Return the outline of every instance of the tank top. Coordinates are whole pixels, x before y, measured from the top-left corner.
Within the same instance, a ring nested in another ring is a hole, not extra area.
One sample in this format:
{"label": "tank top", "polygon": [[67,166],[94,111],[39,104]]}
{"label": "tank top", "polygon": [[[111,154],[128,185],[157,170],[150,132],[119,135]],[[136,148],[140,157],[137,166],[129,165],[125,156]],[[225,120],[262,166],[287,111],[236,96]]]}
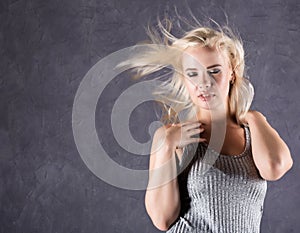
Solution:
{"label": "tank top", "polygon": [[[246,144],[243,152],[238,155],[227,155],[219,154],[207,145],[203,143],[198,143],[190,144],[185,147],[181,161],[177,160],[177,165],[180,172],[178,176],[178,180],[181,202],[181,207],[180,214],[176,221],[172,224],[166,232],[169,233],[187,233],[191,232],[202,233],[260,233],[260,224],[263,212],[263,205],[267,189],[267,181],[261,177],[256,167],[252,156],[250,132],[248,127],[244,126]],[[206,162],[205,158],[215,158],[212,163]],[[186,158],[191,155],[191,151],[195,153],[191,160]]]}

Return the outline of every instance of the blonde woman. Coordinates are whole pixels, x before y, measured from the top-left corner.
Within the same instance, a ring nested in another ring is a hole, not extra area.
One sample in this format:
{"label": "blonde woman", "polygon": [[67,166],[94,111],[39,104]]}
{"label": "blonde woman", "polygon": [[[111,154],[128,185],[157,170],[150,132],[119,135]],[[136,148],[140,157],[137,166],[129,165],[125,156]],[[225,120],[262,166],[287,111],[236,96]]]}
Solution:
{"label": "blonde woman", "polygon": [[[157,31],[149,30],[153,47],[146,53],[123,63],[129,67],[135,68],[140,76],[153,73],[165,67],[170,67],[175,70],[169,80],[155,93],[159,101],[170,106],[164,118],[165,125],[156,130],[153,139],[149,167],[149,183],[145,198],[146,209],[154,225],[160,230],[177,233],[181,232],[250,233],[259,232],[264,200],[267,189],[267,181],[274,181],[280,179],[292,166],[293,162],[288,147],[278,134],[270,125],[261,112],[249,110],[254,93],[251,84],[244,76],[244,51],[241,41],[226,29],[214,29],[206,27],[199,27],[187,32],[181,37],[177,38],[170,33],[170,27],[165,27],[159,23],[163,38],[159,39]],[[213,124],[216,131],[225,131],[220,149],[213,147],[212,129]],[[218,155],[207,171],[203,163],[204,154],[208,156]],[[179,112],[186,110],[190,111],[185,121],[178,121]],[[196,150],[192,151],[188,149],[190,145],[196,145]],[[192,117],[193,111],[196,117]]]}

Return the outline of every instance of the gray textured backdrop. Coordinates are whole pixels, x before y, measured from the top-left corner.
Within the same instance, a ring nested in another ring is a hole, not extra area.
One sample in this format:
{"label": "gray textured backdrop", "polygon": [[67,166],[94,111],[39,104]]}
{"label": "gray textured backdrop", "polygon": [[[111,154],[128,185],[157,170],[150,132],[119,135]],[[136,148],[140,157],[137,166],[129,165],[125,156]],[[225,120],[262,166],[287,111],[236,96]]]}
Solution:
{"label": "gray textured backdrop", "polygon": [[[120,189],[110,185],[97,178],[85,165],[79,156],[72,133],[72,106],[75,94],[82,79],[88,70],[103,57],[122,48],[127,47],[147,38],[143,28],[149,20],[153,22],[158,12],[162,12],[176,4],[184,15],[184,5],[181,1],[137,0],[65,0],[61,1],[29,0],[2,0],[0,4],[0,51],[1,55],[0,68],[0,101],[0,173],[0,231],[4,233],[17,232],[31,233],[102,232],[159,232],[153,226],[144,209],[144,191],[133,191]],[[262,111],[272,125],[289,145],[294,161],[293,169],[283,178],[276,182],[268,182],[268,190],[262,222],[262,233],[276,233],[299,232],[300,226],[300,216],[299,147],[300,86],[299,71],[300,5],[298,0],[239,1],[235,0],[222,1],[190,0],[189,4],[196,16],[200,16],[203,12],[222,23],[224,19],[223,9],[228,15],[229,23],[238,29],[245,44],[247,57],[248,73],[256,91],[253,108]],[[113,80],[106,88],[99,99],[96,112],[97,128],[100,140],[114,160],[125,166],[140,169],[148,168],[148,157],[131,154],[122,149],[114,139],[110,127],[110,113],[113,104],[123,90],[134,83],[127,78]],[[147,126],[156,118],[146,111],[152,103],[142,103],[133,113],[130,124],[133,136],[143,142],[148,141]],[[139,129],[137,125],[146,125]]]}

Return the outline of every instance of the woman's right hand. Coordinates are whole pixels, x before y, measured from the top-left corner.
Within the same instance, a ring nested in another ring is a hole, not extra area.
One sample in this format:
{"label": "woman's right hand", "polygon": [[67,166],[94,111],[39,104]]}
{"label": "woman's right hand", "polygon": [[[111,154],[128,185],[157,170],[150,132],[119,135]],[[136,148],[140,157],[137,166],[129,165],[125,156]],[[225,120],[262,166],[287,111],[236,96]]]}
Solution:
{"label": "woman's right hand", "polygon": [[[171,124],[166,126],[165,137],[166,135],[166,142],[170,147],[174,149],[174,150],[178,148],[182,148],[189,144],[194,143],[205,142],[206,140],[205,138],[201,138],[200,135],[204,130],[204,128],[200,126],[203,125],[198,121],[193,121],[191,122],[187,122],[175,124]],[[197,136],[199,137],[194,137]]]}

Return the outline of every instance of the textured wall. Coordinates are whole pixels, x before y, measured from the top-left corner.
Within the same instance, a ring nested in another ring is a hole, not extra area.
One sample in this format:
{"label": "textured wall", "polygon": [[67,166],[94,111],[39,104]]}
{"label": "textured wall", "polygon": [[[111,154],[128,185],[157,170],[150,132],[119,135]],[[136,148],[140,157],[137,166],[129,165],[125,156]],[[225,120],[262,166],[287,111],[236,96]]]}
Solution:
{"label": "textured wall", "polygon": [[[102,58],[113,52],[147,38],[143,28],[149,20],[154,21],[157,13],[176,5],[182,13],[187,12],[182,1],[136,0],[73,0],[53,1],[31,0],[8,1],[4,0],[0,2],[0,75],[0,118],[0,232],[6,233],[15,232],[38,233],[55,232],[59,233],[74,232],[159,232],[153,226],[145,211],[144,202],[144,191],[134,191],[117,188],[100,180],[85,166],[78,153],[72,133],[72,106],[77,89],[86,72]],[[299,171],[300,127],[299,123],[300,107],[298,101],[300,97],[299,65],[300,5],[298,0],[241,1],[193,0],[187,1],[196,16],[206,14],[222,23],[225,19],[223,11],[227,12],[229,23],[238,29],[244,41],[247,57],[248,73],[256,91],[253,108],[262,111],[289,146],[294,159],[294,167],[278,182],[268,182],[268,190],[262,222],[262,233],[275,233],[298,232],[300,228],[300,194]],[[96,125],[100,140],[113,159],[124,166],[136,169],[146,169],[148,165],[148,157],[130,153],[120,147],[113,137],[110,125],[110,114],[113,103],[123,91],[133,83],[125,78],[112,81],[106,88],[99,99],[96,114]],[[148,141],[147,128],[155,118],[146,111],[151,103],[143,103],[135,110],[130,125],[134,138],[144,141]]]}

